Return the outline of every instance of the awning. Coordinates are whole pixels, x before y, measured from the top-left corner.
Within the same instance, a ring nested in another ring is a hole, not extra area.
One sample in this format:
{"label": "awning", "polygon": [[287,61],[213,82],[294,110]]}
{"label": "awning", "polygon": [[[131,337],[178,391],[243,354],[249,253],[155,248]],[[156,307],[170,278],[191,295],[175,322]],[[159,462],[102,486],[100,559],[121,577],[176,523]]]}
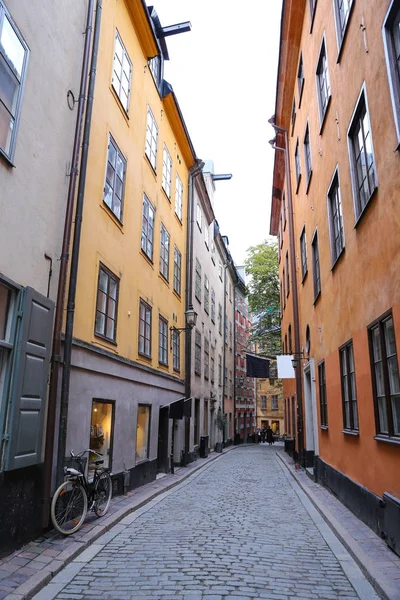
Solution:
{"label": "awning", "polygon": [[180,420],[184,417],[191,417],[192,398],[187,398],[183,397],[172,402],[164,405],[161,408],[169,407],[169,419],[176,419]]}

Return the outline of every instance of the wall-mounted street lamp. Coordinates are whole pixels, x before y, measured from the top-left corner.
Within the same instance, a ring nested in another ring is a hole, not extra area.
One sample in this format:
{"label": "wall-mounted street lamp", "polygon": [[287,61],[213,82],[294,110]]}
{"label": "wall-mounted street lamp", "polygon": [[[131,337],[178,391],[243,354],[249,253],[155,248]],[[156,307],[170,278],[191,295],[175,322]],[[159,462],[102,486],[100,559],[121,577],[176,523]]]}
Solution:
{"label": "wall-mounted street lamp", "polygon": [[172,349],[173,341],[173,334],[175,333],[179,335],[182,331],[191,330],[195,327],[197,320],[197,313],[190,304],[188,311],[185,311],[185,319],[186,327],[182,328],[178,328],[174,326],[170,326],[171,338],[170,344]]}
{"label": "wall-mounted street lamp", "polygon": [[296,369],[298,365],[302,360],[307,362],[309,358],[305,357],[303,352],[298,352],[300,353],[294,353],[293,356],[292,360],[291,360],[293,368]]}

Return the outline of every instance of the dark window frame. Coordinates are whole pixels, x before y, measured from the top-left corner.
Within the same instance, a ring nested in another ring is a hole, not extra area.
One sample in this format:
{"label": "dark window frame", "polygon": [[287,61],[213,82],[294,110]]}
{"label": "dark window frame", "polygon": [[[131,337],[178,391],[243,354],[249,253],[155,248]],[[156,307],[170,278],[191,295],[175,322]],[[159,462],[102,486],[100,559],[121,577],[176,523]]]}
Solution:
{"label": "dark window frame", "polygon": [[299,146],[299,139],[297,138],[295,149],[294,158],[295,167],[296,179],[296,193],[297,195],[301,179],[302,172],[301,171],[300,149]]}
{"label": "dark window frame", "polygon": [[320,121],[320,134],[323,128],[330,103],[332,94],[330,82],[328,59],[327,52],[325,34],[323,34],[318,59],[316,71],[316,81],[318,102]]}
{"label": "dark window frame", "polygon": [[332,266],[336,264],[345,249],[345,242],[344,227],[343,212],[341,198],[340,184],[339,169],[336,167],[328,189],[327,196],[329,227],[331,252]]}
{"label": "dark window frame", "polygon": [[[384,23],[382,29],[382,33],[384,42],[386,63],[388,75],[390,90],[398,146],[397,150],[400,146],[400,62],[397,57],[396,42],[394,38],[393,31],[396,22],[400,17],[400,8],[398,0],[392,0],[385,17]],[[399,27],[397,43],[400,49],[400,29]]]}
{"label": "dark window frame", "polygon": [[[116,219],[122,224],[123,222],[124,199],[125,191],[127,167],[127,160],[119,148],[113,136],[109,132],[109,139],[107,151],[106,168],[105,178],[103,192],[103,202]],[[115,189],[116,187],[117,177],[122,183],[121,199],[119,198]],[[122,180],[117,170],[118,159],[120,159],[123,165],[123,178]],[[107,184],[111,191],[111,207],[106,200],[106,188]],[[110,145],[115,152],[115,164],[114,166],[110,160]],[[115,196],[120,203],[120,215],[118,215],[114,207],[115,203]],[[109,166],[113,171],[113,179],[112,183],[108,176]]]}
{"label": "dark window frame", "polygon": [[[141,249],[148,259],[153,263],[154,243],[154,235],[155,213],[155,208],[145,193],[143,194],[142,217],[141,246]],[[150,210],[152,211],[152,225],[149,218]]]}
{"label": "dark window frame", "polygon": [[201,339],[201,333],[200,331],[196,329],[195,332],[195,352],[194,371],[196,375],[201,376],[201,352],[202,348]]}
{"label": "dark window frame", "polygon": [[314,22],[315,15],[317,3],[318,0],[309,0],[310,14],[310,33],[312,33],[313,26]]}
{"label": "dark window frame", "polygon": [[304,75],[304,69],[303,56],[301,51],[300,54],[299,62],[298,66],[297,75],[298,93],[299,95],[298,108],[300,109],[305,80]]}
{"label": "dark window frame", "polygon": [[180,372],[180,334],[178,331],[174,330],[172,332],[172,339],[173,361],[173,370],[177,372]]}
{"label": "dark window frame", "polygon": [[310,135],[309,122],[307,121],[306,127],[303,140],[304,157],[306,178],[306,192],[307,194],[312,175],[312,157],[311,150]]}
{"label": "dark window frame", "polygon": [[202,274],[202,270],[200,262],[197,258],[196,260],[195,267],[195,296],[197,300],[201,303],[201,288]]}
{"label": "dark window frame", "polygon": [[[359,430],[358,402],[355,369],[355,362],[353,341],[349,340],[339,348],[339,356],[342,403],[343,425],[343,433],[350,432],[358,434]],[[350,361],[350,352],[352,356],[353,366],[353,371],[351,370]],[[344,358],[344,362],[347,370],[344,373],[342,356]],[[351,382],[354,377],[354,398]],[[349,409],[347,422],[346,403],[348,403]]]}
{"label": "dark window frame", "polygon": [[164,366],[168,366],[168,321],[163,317],[159,314],[159,354],[158,352],[159,357],[158,359],[160,364]]}
{"label": "dark window frame", "polygon": [[210,360],[210,346],[209,341],[205,336],[204,338],[204,378],[205,380],[209,380]]}
{"label": "dark window frame", "polygon": [[[351,16],[353,9],[354,4],[354,0],[334,0],[335,27],[336,31],[336,36],[338,48],[338,62],[339,62],[344,42],[348,29]],[[347,12],[344,16],[344,20],[342,22],[342,16],[341,7],[345,2],[347,7]]]}
{"label": "dark window frame", "polygon": [[[120,283],[120,279],[102,263],[99,263],[96,302],[95,320],[94,327],[94,335],[114,344],[116,344],[118,318],[119,289]],[[108,336],[100,331],[97,330],[97,326],[96,324],[98,313],[102,314],[105,318],[104,323],[104,331],[107,332],[107,323],[109,319],[114,322],[114,333],[113,337]],[[106,294],[106,305],[105,312],[99,310],[99,292]],[[106,293],[99,288],[100,283],[101,271],[107,276],[107,291]],[[113,298],[109,295],[110,279],[116,283],[116,299]],[[115,310],[114,314],[115,318],[111,318],[109,315],[109,301],[110,299],[115,302]]]}
{"label": "dark window frame", "polygon": [[312,238],[311,244],[312,252],[313,278],[314,300],[314,304],[321,294],[321,283],[320,264],[319,247],[318,234],[318,230],[316,229]]}
{"label": "dark window frame", "polygon": [[307,249],[306,244],[306,230],[304,225],[300,236],[300,252],[301,256],[302,274],[302,282],[304,282],[306,275],[307,277],[308,271]]}
{"label": "dark window frame", "polygon": [[161,223],[160,232],[160,265],[159,269],[162,276],[168,283],[169,280],[170,246],[170,235],[163,223]]}
{"label": "dark window frame", "polygon": [[179,296],[181,296],[181,283],[182,261],[182,255],[176,245],[174,247],[174,267],[173,284],[173,288],[175,292]]}
{"label": "dark window frame", "polygon": [[326,369],[325,362],[323,359],[318,365],[318,371],[319,393],[320,415],[320,422],[321,428],[328,428],[328,412],[327,403],[326,380]]}
{"label": "dark window frame", "polygon": [[[151,359],[152,355],[152,307],[140,297],[139,306],[139,316],[138,339],[138,354],[147,358]],[[145,334],[141,335],[140,330],[140,324],[142,320],[144,324],[143,329]],[[141,308],[143,307],[145,311],[145,317],[146,318],[142,319],[141,314]],[[148,354],[145,349],[146,347],[146,342],[148,342],[149,348]],[[141,350],[141,339],[143,339],[143,350]],[[145,335],[147,330],[149,331],[149,336]],[[149,321],[147,321],[147,316],[150,315]]]}

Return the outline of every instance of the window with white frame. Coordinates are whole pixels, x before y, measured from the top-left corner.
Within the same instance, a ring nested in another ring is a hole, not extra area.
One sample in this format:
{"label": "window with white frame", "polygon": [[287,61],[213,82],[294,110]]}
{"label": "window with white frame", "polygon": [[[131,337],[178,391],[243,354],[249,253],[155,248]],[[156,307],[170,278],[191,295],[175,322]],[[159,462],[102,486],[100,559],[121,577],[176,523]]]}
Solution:
{"label": "window with white frame", "polygon": [[170,235],[163,224],[161,224],[160,239],[160,272],[168,282],[169,276],[169,262],[170,240]]}
{"label": "window with white frame", "polygon": [[181,221],[182,221],[182,217],[183,197],[183,185],[181,180],[178,174],[176,174],[176,181],[175,202],[175,213],[179,219]]}
{"label": "window with white frame", "polygon": [[171,198],[171,192],[172,170],[172,159],[167,148],[164,143],[163,154],[163,159],[162,182],[162,186],[166,194],[169,199]]}
{"label": "window with white frame", "polygon": [[157,155],[158,139],[158,128],[157,124],[150,107],[148,107],[146,128],[146,132],[145,153],[150,163],[156,172]]}
{"label": "window with white frame", "polygon": [[400,143],[400,5],[399,0],[392,0],[384,22],[383,35],[386,53],[386,59],[390,88],[393,109],[398,142]]}
{"label": "window with white frame", "polygon": [[140,299],[139,320],[139,340],[138,349],[139,353],[149,358],[151,357],[151,331],[152,309],[147,303]]}
{"label": "window with white frame", "polygon": [[328,192],[328,211],[330,227],[331,248],[332,262],[334,265],[344,249],[344,230],[342,209],[338,170],[336,170]]}
{"label": "window with white frame", "polygon": [[174,371],[180,371],[180,337],[179,332],[173,330],[172,334],[173,336],[172,341],[173,339],[173,367]]}
{"label": "window with white frame", "polygon": [[322,42],[316,71],[317,91],[318,95],[320,118],[321,124],[323,123],[327,110],[329,101],[331,96],[331,92],[329,75],[325,39],[323,39]]}
{"label": "window with white frame", "polygon": [[363,88],[348,132],[353,191],[356,221],[362,215],[377,186],[377,179],[376,174],[371,130],[367,108],[365,95],[365,91]]}
{"label": "window with white frame", "polygon": [[118,31],[116,29],[114,52],[113,68],[112,81],[112,85],[125,111],[128,112],[131,86],[132,64]]}
{"label": "window with white frame", "polygon": [[113,139],[111,135],[109,135],[106,175],[103,196],[103,200],[117,218],[122,223],[123,205],[126,171],[126,160]]}
{"label": "window with white frame", "polygon": [[198,259],[196,259],[195,274],[195,296],[200,303],[201,301],[201,280],[202,276],[201,271],[201,265]]}
{"label": "window with white frame", "polygon": [[143,203],[142,226],[141,244],[141,248],[146,255],[152,260],[153,258],[154,224],[154,218],[155,210],[146,195],[144,193]]}
{"label": "window with white frame", "polygon": [[211,344],[210,366],[210,379],[212,384],[214,384],[215,378],[215,346],[214,348]]}
{"label": "window with white frame", "polygon": [[211,320],[214,324],[215,322],[215,293],[214,289],[211,289]]}
{"label": "window with white frame", "polygon": [[181,295],[181,271],[182,257],[180,252],[176,246],[174,248],[174,277],[173,288],[175,292],[179,295]]}
{"label": "window with white frame", "polygon": [[208,380],[209,378],[209,341],[205,336],[204,341],[204,379]]}
{"label": "window with white frame", "polygon": [[204,279],[204,309],[207,314],[209,314],[209,298],[210,294],[209,281],[208,277],[205,274]]}
{"label": "window with white frame", "polygon": [[195,372],[197,375],[201,375],[201,333],[196,328],[195,335]]}
{"label": "window with white frame", "polygon": [[279,407],[278,404],[278,395],[271,395],[271,410],[273,411],[277,411]]}
{"label": "window with white frame", "polygon": [[300,237],[301,262],[302,268],[302,279],[304,279],[308,271],[307,257],[306,240],[306,231],[304,226]]}
{"label": "window with white frame", "polygon": [[202,211],[201,207],[199,203],[197,203],[197,207],[196,218],[197,224],[201,232],[202,228]]}
{"label": "window with white frame", "polygon": [[336,29],[337,33],[337,38],[339,49],[341,47],[349,19],[350,13],[354,0],[334,0],[335,10]]}
{"label": "window with white frame", "polygon": [[148,62],[150,70],[157,87],[161,79],[161,60],[159,55],[157,55],[151,59],[150,58]]}
{"label": "window with white frame", "polygon": [[0,150],[9,160],[13,160],[15,149],[17,132],[21,107],[24,84],[28,61],[29,51],[25,42],[4,5],[0,0]]}
{"label": "window with white frame", "polygon": [[168,323],[164,318],[160,316],[159,319],[159,363],[168,366]]}
{"label": "window with white frame", "polygon": [[294,158],[295,158],[295,166],[296,178],[297,190],[298,188],[301,176],[301,166],[300,161],[299,144],[299,140],[297,139]]}
{"label": "window with white frame", "polygon": [[116,336],[117,309],[118,305],[119,279],[104,266],[100,264],[99,271],[97,297],[96,307],[95,328],[95,335],[103,337],[108,340],[115,342]]}
{"label": "window with white frame", "polygon": [[306,129],[304,137],[304,153],[305,161],[306,175],[307,187],[308,185],[312,171],[312,162],[311,151],[309,131],[309,124],[307,123]]}
{"label": "window with white frame", "polygon": [[313,273],[314,295],[314,301],[317,299],[321,292],[320,266],[319,252],[318,239],[318,235],[317,230],[313,236],[312,243],[312,251]]}

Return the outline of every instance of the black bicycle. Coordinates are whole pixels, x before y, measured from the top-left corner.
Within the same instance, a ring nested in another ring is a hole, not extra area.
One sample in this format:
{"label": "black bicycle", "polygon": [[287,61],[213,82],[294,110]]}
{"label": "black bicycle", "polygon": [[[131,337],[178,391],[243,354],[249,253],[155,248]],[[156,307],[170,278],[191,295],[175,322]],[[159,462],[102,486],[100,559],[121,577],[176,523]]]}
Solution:
{"label": "black bicycle", "polygon": [[[109,507],[112,495],[112,483],[109,471],[105,468],[97,468],[104,463],[101,453],[88,449],[76,455],[71,450],[71,456],[79,468],[64,467],[64,472],[66,479],[58,488],[53,497],[51,505],[51,518],[54,526],[61,534],[68,535],[76,532],[82,525],[89,510],[94,512],[98,516],[104,516]],[[89,464],[94,465],[93,480],[89,482],[85,475],[85,462],[83,458],[86,453],[100,457]]]}

